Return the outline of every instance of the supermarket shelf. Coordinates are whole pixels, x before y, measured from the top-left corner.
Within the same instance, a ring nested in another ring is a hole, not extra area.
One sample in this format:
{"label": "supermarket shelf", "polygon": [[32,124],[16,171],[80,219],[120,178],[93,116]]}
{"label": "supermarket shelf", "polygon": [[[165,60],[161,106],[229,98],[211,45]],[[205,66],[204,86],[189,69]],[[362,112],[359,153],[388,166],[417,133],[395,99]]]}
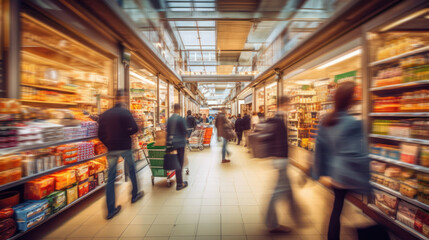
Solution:
{"label": "supermarket shelf", "polygon": [[380,184],[374,182],[370,182],[371,185],[376,188],[380,190],[382,190],[403,200],[416,206],[426,210],[427,211],[429,211],[429,205],[427,205],[415,199],[413,199],[403,195],[399,192],[391,189]]}
{"label": "supermarket shelf", "polygon": [[21,99],[20,101],[24,103],[37,103],[50,104],[61,105],[65,105],[76,106],[77,104],[78,103],[62,102],[55,102],[47,101],[31,100]]}
{"label": "supermarket shelf", "polygon": [[404,162],[397,160],[384,157],[373,154],[369,154],[369,157],[373,159],[385,162],[391,164],[396,165],[407,168],[422,172],[429,173],[429,168],[417,165]]}
{"label": "supermarket shelf", "polygon": [[20,180],[5,184],[0,186],[0,191],[1,191],[20,185],[37,178],[41,177],[60,171],[71,167],[77,165],[96,159],[107,155],[107,153],[99,155],[74,163],[65,165],[58,167],[56,167],[40,173],[34,174],[30,176],[21,178]]}
{"label": "supermarket shelf", "polygon": [[384,112],[377,113],[379,112],[375,113],[370,113],[369,116],[370,116],[379,117],[377,116],[386,117],[429,117],[429,112]]}
{"label": "supermarket shelf", "polygon": [[391,140],[396,141],[406,142],[419,144],[428,145],[429,145],[429,140],[419,139],[403,137],[399,137],[386,135],[374,134],[369,134],[369,137],[383,139]]}
{"label": "supermarket shelf", "polygon": [[79,198],[73,202],[67,205],[63,208],[57,212],[51,215],[45,219],[41,222],[37,224],[30,229],[24,232],[20,232],[7,240],[15,240],[20,238],[34,229],[45,223],[51,219],[55,217],[68,209],[80,202],[106,186],[106,184],[104,184],[99,186],[98,186],[88,193],[83,196]]}
{"label": "supermarket shelf", "polygon": [[19,85],[23,86],[36,88],[40,89],[44,89],[49,90],[61,92],[75,94],[77,94],[77,91],[65,89],[63,88],[52,87],[40,85],[29,84],[25,83],[22,83]]}
{"label": "supermarket shelf", "polygon": [[94,137],[88,137],[76,139],[60,141],[56,142],[52,142],[37,144],[35,144],[27,146],[18,147],[10,148],[0,149],[0,156],[3,155],[24,151],[37,149],[66,144],[75,142],[92,140],[97,138],[97,136],[92,136]]}
{"label": "supermarket shelf", "polygon": [[82,101],[76,101],[77,104],[81,104],[92,105],[96,105],[98,104],[90,102]]}
{"label": "supermarket shelf", "polygon": [[374,66],[387,63],[393,62],[401,58],[410,56],[428,51],[429,51],[429,46],[425,46],[408,52],[391,57],[381,60],[370,63],[369,66]]}
{"label": "supermarket shelf", "polygon": [[387,219],[393,223],[397,225],[404,230],[411,234],[418,239],[425,240],[429,239],[422,234],[411,228],[399,221],[389,216],[380,210],[379,211],[378,207],[373,204],[368,204],[368,207],[375,212],[380,215]]}
{"label": "supermarket shelf", "polygon": [[370,91],[379,91],[396,89],[412,87],[424,85],[428,85],[429,84],[429,80],[421,80],[419,81],[409,82],[398,84],[385,86],[370,88]]}

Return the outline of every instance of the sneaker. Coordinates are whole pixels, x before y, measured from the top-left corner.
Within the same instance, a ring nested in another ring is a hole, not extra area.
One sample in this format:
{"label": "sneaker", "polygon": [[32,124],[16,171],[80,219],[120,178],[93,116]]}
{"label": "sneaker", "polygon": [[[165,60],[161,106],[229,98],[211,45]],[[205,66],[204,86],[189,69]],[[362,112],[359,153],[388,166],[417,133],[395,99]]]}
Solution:
{"label": "sneaker", "polygon": [[121,205],[117,206],[119,207],[116,207],[113,213],[109,214],[108,215],[106,219],[108,220],[112,218],[117,215],[120,211],[121,209]]}
{"label": "sneaker", "polygon": [[188,186],[188,182],[186,181],[184,181],[181,186],[177,186],[176,189],[178,191],[179,191],[187,187]]}
{"label": "sneaker", "polygon": [[270,230],[269,229],[270,233],[280,234],[284,234],[289,233],[293,230],[292,229],[286,226],[283,226],[281,225],[276,228]]}
{"label": "sneaker", "polygon": [[140,192],[135,196],[137,197],[132,198],[132,201],[130,202],[134,203],[141,199],[142,197],[143,199],[144,193],[142,190],[141,192]]}
{"label": "sneaker", "polygon": [[222,160],[222,163],[229,163],[231,161],[229,160],[226,159]]}

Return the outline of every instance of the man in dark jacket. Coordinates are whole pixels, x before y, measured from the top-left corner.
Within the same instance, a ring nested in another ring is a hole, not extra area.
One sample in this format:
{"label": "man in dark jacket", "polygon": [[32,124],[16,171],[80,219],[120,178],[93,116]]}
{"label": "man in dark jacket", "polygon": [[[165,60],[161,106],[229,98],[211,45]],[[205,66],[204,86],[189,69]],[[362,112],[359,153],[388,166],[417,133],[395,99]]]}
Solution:
{"label": "man in dark jacket", "polygon": [[277,113],[275,117],[268,120],[267,123],[274,125],[269,129],[273,129],[272,136],[270,142],[270,156],[272,157],[273,165],[278,171],[277,183],[268,206],[265,223],[270,232],[275,233],[287,233],[291,231],[290,227],[283,226],[278,223],[277,215],[275,207],[277,201],[283,199],[287,200],[289,209],[292,215],[292,219],[296,219],[299,223],[300,217],[299,208],[295,202],[289,178],[287,174],[288,154],[288,141],[287,128],[284,120],[284,116],[288,110],[289,98],[283,95],[279,100],[280,110],[281,112]]}
{"label": "man in dark jacket", "polygon": [[219,114],[218,114],[216,119],[215,122],[215,126],[217,130],[217,134],[218,138],[222,138],[223,142],[222,149],[222,163],[227,163],[231,161],[227,159],[226,160],[226,155],[230,156],[230,152],[227,149],[227,145],[229,138],[230,132],[228,131],[233,131],[232,126],[230,122],[227,118],[224,110],[223,108]]}
{"label": "man in dark jacket", "polygon": [[188,139],[191,135],[192,131],[194,131],[197,125],[196,119],[192,116],[192,114],[191,110],[188,110],[187,112],[187,116],[186,121],[188,130],[187,128],[188,137],[187,135]]}
{"label": "man in dark jacket", "polygon": [[[187,129],[188,129],[186,121],[179,115],[181,108],[179,104],[174,104],[173,108],[175,113],[168,119],[167,126],[167,151],[172,151],[176,150],[178,155],[179,163],[181,168],[176,170],[176,184],[177,182],[176,190],[178,191],[183,189],[188,186],[188,182],[183,182],[182,169],[183,169],[185,154],[185,150],[187,135]],[[170,144],[169,139],[172,139]]]}
{"label": "man in dark jacket", "polygon": [[132,204],[143,197],[143,192],[138,192],[138,189],[136,173],[131,147],[131,135],[135,134],[139,129],[132,115],[125,107],[126,98],[123,90],[118,90],[116,100],[116,105],[99,116],[99,120],[98,137],[108,149],[108,154],[107,156],[109,168],[108,173],[108,179],[106,189],[106,199],[108,211],[107,219],[110,219],[120,212],[121,206],[115,207],[115,193],[114,184],[116,177],[116,169],[119,157],[122,157],[126,162],[129,167],[129,175],[133,186],[132,195]]}
{"label": "man in dark jacket", "polygon": [[247,112],[244,112],[244,116],[242,120],[242,124],[243,128],[242,127],[245,142],[244,145],[246,148],[248,144],[248,137],[250,133],[251,125],[251,119]]}
{"label": "man in dark jacket", "polygon": [[237,137],[237,145],[240,145],[242,139],[243,127],[243,121],[241,117],[241,114],[238,114],[238,116],[235,122],[235,130]]}

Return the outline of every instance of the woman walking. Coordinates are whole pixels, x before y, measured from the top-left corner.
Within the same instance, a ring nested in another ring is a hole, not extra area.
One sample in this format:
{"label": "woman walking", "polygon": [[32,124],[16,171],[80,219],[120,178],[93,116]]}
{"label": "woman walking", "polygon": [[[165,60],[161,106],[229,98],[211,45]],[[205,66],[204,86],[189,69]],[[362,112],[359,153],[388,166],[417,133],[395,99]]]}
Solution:
{"label": "woman walking", "polygon": [[334,204],[329,223],[328,240],[340,240],[340,218],[346,194],[352,191],[367,195],[370,191],[370,181],[369,160],[365,144],[362,122],[347,113],[347,111],[352,104],[355,84],[352,82],[345,82],[340,85],[335,94],[335,109],[323,119],[319,128],[316,143],[315,161],[313,171],[313,176],[316,180],[323,176],[328,177],[335,196]]}

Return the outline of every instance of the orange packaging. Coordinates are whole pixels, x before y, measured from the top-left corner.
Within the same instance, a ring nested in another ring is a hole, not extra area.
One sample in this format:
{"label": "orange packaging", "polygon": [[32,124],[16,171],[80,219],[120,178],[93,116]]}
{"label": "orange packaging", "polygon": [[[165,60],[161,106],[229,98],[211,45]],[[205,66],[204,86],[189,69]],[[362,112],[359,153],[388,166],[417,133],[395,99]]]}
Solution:
{"label": "orange packaging", "polygon": [[21,156],[19,155],[10,155],[8,156],[0,157],[0,171],[4,171],[15,168],[20,168],[21,166]]}
{"label": "orange packaging", "polygon": [[24,194],[24,198],[30,200],[38,200],[42,199],[50,194],[55,191],[54,190],[55,186],[54,187],[55,179],[56,178],[50,177],[45,177],[37,179],[25,183]]}
{"label": "orange packaging", "polygon": [[50,175],[55,178],[55,190],[61,190],[75,183],[76,181],[76,171],[72,169],[69,169]]}
{"label": "orange packaging", "polygon": [[78,182],[82,182],[89,178],[89,170],[87,165],[80,165],[75,167],[76,173],[76,177]]}
{"label": "orange packaging", "polygon": [[78,197],[81,197],[89,192],[89,184],[87,180],[86,182],[84,182],[78,185]]}
{"label": "orange packaging", "polygon": [[92,161],[94,165],[95,169],[95,173],[98,173],[105,170],[105,165],[101,163],[96,161]]}
{"label": "orange packaging", "polygon": [[96,169],[95,164],[93,161],[91,161],[87,163],[89,174],[88,172],[89,176],[96,174],[94,173],[96,173]]}
{"label": "orange packaging", "polygon": [[21,179],[22,175],[22,171],[21,168],[13,168],[15,169],[10,169],[5,171],[1,171],[0,174],[0,185],[1,185],[16,181]]}

